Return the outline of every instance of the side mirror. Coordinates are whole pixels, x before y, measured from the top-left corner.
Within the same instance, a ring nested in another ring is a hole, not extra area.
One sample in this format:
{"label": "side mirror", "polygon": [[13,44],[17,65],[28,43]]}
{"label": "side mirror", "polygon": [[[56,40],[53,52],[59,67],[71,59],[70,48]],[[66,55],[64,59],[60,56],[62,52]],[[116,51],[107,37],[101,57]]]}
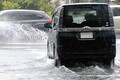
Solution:
{"label": "side mirror", "polygon": [[43,25],[45,26],[43,27],[48,28],[52,28],[51,25],[51,23],[47,23]]}

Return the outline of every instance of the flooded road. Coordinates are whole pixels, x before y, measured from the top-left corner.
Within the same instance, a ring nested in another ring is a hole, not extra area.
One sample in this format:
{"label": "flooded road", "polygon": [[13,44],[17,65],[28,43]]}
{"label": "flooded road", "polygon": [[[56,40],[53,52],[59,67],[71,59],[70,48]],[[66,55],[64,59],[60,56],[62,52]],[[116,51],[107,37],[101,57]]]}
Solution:
{"label": "flooded road", "polygon": [[8,28],[4,27],[0,27],[0,34],[1,38],[0,45],[0,80],[120,80],[120,39],[117,39],[117,55],[115,59],[115,65],[112,71],[103,67],[95,66],[84,67],[84,68],[80,66],[72,68],[69,69],[64,66],[59,67],[61,68],[56,68],[53,64],[53,60],[47,58],[46,51],[46,46],[47,34],[43,32],[32,28],[27,26],[23,26],[25,27],[18,25],[12,25],[12,26]]}

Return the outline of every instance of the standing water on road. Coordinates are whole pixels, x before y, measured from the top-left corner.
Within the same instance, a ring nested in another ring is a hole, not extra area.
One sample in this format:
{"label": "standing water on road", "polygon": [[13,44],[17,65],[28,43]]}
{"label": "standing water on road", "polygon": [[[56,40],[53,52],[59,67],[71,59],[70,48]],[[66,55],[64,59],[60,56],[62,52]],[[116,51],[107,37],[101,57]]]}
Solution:
{"label": "standing water on road", "polygon": [[115,62],[115,66],[112,71],[103,67],[95,66],[85,66],[83,67],[79,66],[71,68],[67,68],[64,66],[57,68],[53,65],[53,60],[47,58],[46,52],[46,46],[47,34],[44,32],[34,28],[28,25],[9,24],[8,24],[3,24],[5,25],[0,25],[0,80],[120,80],[120,49],[120,39],[117,39],[117,54]]}
{"label": "standing water on road", "polygon": [[2,23],[1,22],[0,29],[0,38],[1,36],[0,41],[7,42],[5,41],[10,42],[34,42],[32,43],[36,42],[34,43],[39,42],[42,40],[46,39],[47,37],[45,32],[39,30],[32,27],[30,26],[32,25],[27,24],[21,25],[23,24],[19,25],[21,24],[16,24],[8,23],[10,24]]}

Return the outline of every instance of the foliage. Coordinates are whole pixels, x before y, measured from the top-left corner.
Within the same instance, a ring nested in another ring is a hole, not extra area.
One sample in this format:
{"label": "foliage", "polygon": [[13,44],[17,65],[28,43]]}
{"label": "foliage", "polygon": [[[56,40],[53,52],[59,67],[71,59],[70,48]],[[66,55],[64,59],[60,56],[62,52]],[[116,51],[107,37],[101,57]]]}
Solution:
{"label": "foliage", "polygon": [[38,10],[39,8],[38,0],[16,0],[16,1],[21,7],[21,9],[31,9]]}
{"label": "foliage", "polygon": [[2,4],[2,10],[9,9],[25,9],[38,10],[42,10],[48,13],[48,15],[51,15],[51,13],[54,7],[52,3],[51,4],[50,0],[3,0],[1,4]]}
{"label": "foliage", "polygon": [[116,0],[116,4],[119,4],[120,6],[120,0]]}
{"label": "foliage", "polygon": [[0,2],[0,10],[2,10],[2,2]]}
{"label": "foliage", "polygon": [[3,10],[10,9],[17,9],[21,8],[19,4],[14,2],[7,1],[3,1],[2,4],[2,8]]}
{"label": "foliage", "polygon": [[52,3],[51,3],[47,0],[40,0],[39,2],[39,6],[40,6],[39,10],[43,10],[49,15],[51,15],[52,12],[54,7]]}

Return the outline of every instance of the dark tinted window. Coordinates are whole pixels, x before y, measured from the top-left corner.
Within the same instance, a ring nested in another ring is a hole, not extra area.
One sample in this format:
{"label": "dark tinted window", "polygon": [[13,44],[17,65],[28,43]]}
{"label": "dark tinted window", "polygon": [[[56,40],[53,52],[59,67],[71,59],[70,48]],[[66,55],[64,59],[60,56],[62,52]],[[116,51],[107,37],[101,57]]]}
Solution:
{"label": "dark tinted window", "polygon": [[[74,27],[72,26],[77,27],[81,27],[85,26],[96,27],[105,26],[109,26],[110,21],[109,20],[108,6],[102,5],[101,6],[95,5],[86,6],[82,5],[83,6],[66,6],[64,10],[65,14],[64,12],[64,20],[63,25],[65,25],[65,27]],[[85,23],[86,21],[90,21],[86,23]],[[90,22],[90,26],[89,24]],[[86,24],[83,24],[84,23]]]}
{"label": "dark tinted window", "polygon": [[113,8],[113,15],[116,16],[120,16],[120,6],[119,8],[115,7],[117,8]]}

